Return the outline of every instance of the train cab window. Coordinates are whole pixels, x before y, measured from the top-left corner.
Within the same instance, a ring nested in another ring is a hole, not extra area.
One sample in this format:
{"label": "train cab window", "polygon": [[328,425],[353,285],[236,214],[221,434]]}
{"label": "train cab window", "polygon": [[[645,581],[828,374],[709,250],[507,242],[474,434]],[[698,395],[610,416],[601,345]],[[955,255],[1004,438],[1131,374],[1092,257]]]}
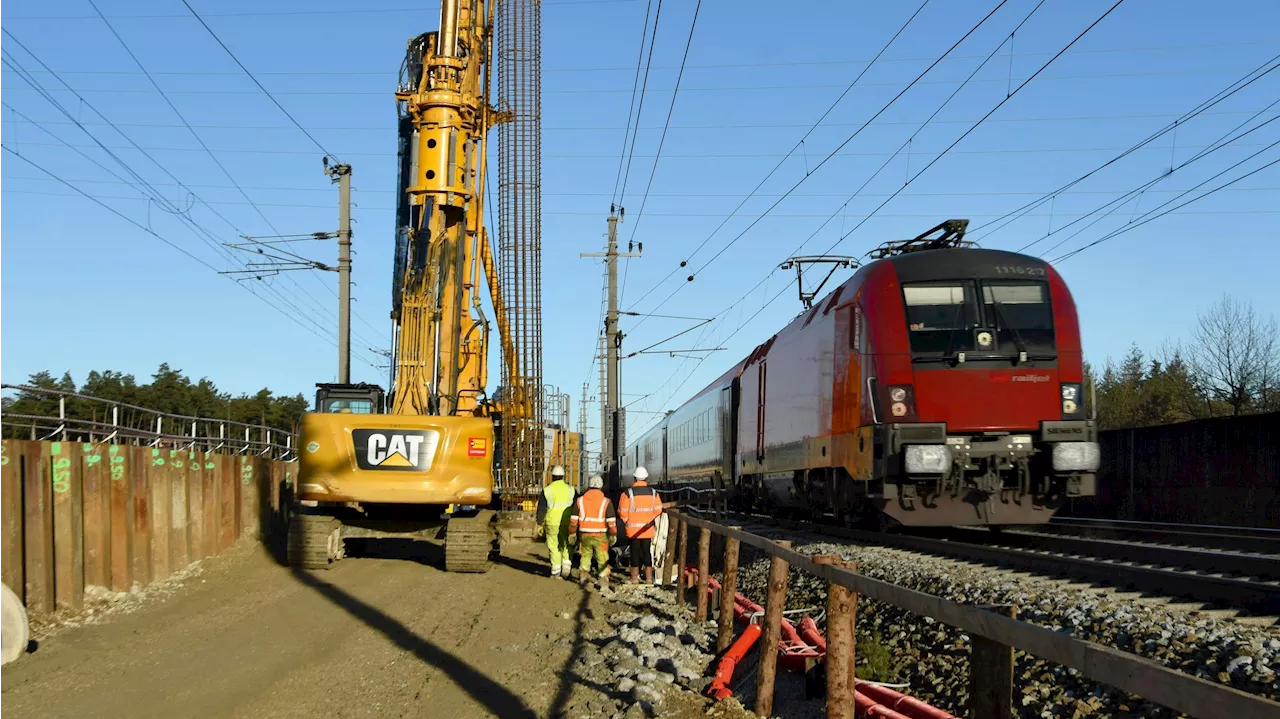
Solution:
{"label": "train cab window", "polygon": [[996,344],[1002,351],[1016,348],[1036,354],[1055,350],[1055,340],[1052,310],[1047,288],[1044,283],[1025,283],[983,282],[983,303],[988,325],[996,328]]}
{"label": "train cab window", "polygon": [[903,294],[912,354],[943,357],[962,351],[971,352],[976,350],[973,330],[977,325],[977,311],[972,283],[951,281],[903,284]]}

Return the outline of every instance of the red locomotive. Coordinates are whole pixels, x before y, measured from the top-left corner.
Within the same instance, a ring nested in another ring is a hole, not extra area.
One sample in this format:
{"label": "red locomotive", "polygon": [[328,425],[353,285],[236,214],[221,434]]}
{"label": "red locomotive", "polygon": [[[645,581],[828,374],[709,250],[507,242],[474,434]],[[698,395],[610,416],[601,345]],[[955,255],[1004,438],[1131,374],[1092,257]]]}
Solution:
{"label": "red locomotive", "polygon": [[1099,453],[1091,401],[1086,403],[1082,351],[1075,306],[1063,279],[1048,263],[1031,256],[973,247],[963,236],[968,220],[950,220],[913,240],[886,243],[851,277],[628,447],[622,464],[624,471],[643,463],[655,484],[671,487],[686,485],[731,489],[732,502],[759,510],[832,515],[844,521],[866,519],[911,526],[1033,524],[1047,522],[1065,497],[1094,495]]}

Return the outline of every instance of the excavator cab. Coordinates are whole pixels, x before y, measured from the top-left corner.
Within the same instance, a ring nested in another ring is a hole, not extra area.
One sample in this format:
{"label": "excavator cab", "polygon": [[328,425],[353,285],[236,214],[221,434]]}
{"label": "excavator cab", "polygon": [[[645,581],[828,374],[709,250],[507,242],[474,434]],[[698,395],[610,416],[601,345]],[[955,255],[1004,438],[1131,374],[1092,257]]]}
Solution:
{"label": "excavator cab", "polygon": [[385,393],[380,386],[368,383],[349,384],[331,383],[318,383],[315,406],[318,413],[382,414],[385,410]]}

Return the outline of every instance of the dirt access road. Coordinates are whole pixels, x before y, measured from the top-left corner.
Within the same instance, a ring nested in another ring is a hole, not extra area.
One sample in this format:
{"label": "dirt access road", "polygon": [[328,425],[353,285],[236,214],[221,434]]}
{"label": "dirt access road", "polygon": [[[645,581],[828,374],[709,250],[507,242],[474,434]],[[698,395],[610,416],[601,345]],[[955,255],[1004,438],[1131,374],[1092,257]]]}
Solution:
{"label": "dirt access road", "polygon": [[443,573],[440,547],[433,544],[381,541],[367,545],[364,556],[345,560],[332,570],[310,573],[283,568],[264,550],[250,543],[204,563],[199,575],[173,594],[97,624],[68,630],[43,641],[36,651],[3,669],[3,704],[10,717],[340,717],[520,717],[573,715],[586,694],[568,668],[577,653],[591,650],[581,633],[603,619],[604,601],[573,583],[543,577],[545,563],[530,545],[512,550],[484,576]]}

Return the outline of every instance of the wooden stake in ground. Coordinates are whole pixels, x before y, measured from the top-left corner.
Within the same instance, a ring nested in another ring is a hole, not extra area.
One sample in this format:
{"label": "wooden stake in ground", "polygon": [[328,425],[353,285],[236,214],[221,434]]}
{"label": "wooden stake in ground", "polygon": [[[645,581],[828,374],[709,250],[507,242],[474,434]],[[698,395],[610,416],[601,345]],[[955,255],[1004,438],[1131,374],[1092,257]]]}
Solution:
{"label": "wooden stake in ground", "polygon": [[675,566],[676,578],[676,599],[678,604],[683,606],[686,602],[686,593],[687,583],[684,576],[684,569],[687,556],[687,546],[688,524],[682,521],[679,524],[677,555]]}
{"label": "wooden stake in ground", "polygon": [[[975,635],[971,650],[970,671],[969,716],[996,719],[1012,719],[1012,692],[1014,672],[1014,651],[1012,647]],[[1016,619],[1016,606],[997,606],[991,608],[994,612]]]}
{"label": "wooden stake in ground", "polygon": [[[776,671],[778,646],[780,641],[782,617],[785,605],[789,563],[775,556],[771,560],[762,639],[760,650],[756,701],[754,710],[757,715],[768,717],[772,715],[774,686]],[[791,549],[791,541],[776,541],[778,545],[787,549]]]}
{"label": "wooden stake in ground", "polygon": [[[854,647],[853,625],[848,588],[829,582],[826,607],[827,621],[826,683],[826,716],[830,719],[848,719],[854,715],[854,687],[851,682]],[[840,566],[842,562],[838,555],[814,556],[815,563]]]}
{"label": "wooden stake in ground", "polygon": [[706,621],[708,612],[709,566],[711,530],[702,527],[699,531],[698,556],[698,574],[695,621],[701,623]]}
{"label": "wooden stake in ground", "polygon": [[662,580],[665,585],[669,585],[676,580],[678,573],[676,569],[676,545],[681,521],[669,516],[665,547],[665,557],[663,565],[663,575]]}
{"label": "wooden stake in ground", "polygon": [[[723,578],[720,599],[720,612],[718,622],[717,652],[722,652],[729,647],[733,639],[735,615],[734,608],[734,600],[736,592],[739,557],[739,540],[726,536],[723,569]],[[741,527],[730,527],[739,531]]]}

